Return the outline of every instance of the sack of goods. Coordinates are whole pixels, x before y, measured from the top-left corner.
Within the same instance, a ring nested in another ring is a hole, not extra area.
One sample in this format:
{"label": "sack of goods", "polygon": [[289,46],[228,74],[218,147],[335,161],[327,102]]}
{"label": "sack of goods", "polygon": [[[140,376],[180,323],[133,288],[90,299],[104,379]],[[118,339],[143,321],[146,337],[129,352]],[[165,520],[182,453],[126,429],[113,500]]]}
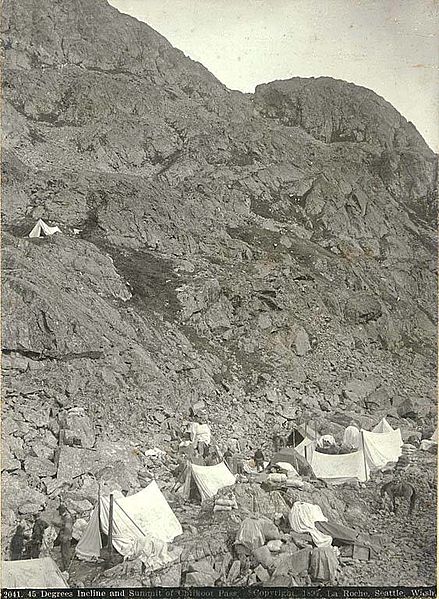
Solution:
{"label": "sack of goods", "polygon": [[229,506],[218,505],[216,503],[213,509],[214,512],[227,511],[231,511],[233,507]]}
{"label": "sack of goods", "polygon": [[287,476],[286,474],[278,473],[270,473],[267,478],[268,481],[278,483],[283,483],[287,481]]}
{"label": "sack of goods", "polygon": [[238,507],[235,496],[230,496],[228,497],[218,497],[215,499],[214,512],[223,511],[230,511],[233,509],[237,509]]}
{"label": "sack of goods", "polygon": [[282,540],[278,539],[280,540],[272,540],[267,543],[267,546],[270,551],[274,553],[277,553],[281,551],[282,547]]}
{"label": "sack of goods", "polygon": [[305,489],[305,483],[301,479],[295,478],[288,478],[286,482],[286,486],[291,488],[295,488],[301,490]]}

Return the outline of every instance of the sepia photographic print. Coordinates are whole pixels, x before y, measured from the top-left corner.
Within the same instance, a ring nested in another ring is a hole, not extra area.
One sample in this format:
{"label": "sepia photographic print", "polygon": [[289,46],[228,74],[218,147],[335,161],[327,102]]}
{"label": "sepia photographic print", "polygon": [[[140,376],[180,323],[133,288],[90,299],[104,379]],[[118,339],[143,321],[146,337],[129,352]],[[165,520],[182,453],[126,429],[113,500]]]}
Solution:
{"label": "sepia photographic print", "polygon": [[437,447],[437,258],[436,249],[439,58],[439,3],[435,0],[2,0],[2,263],[1,578],[3,599],[166,598],[436,597]]}

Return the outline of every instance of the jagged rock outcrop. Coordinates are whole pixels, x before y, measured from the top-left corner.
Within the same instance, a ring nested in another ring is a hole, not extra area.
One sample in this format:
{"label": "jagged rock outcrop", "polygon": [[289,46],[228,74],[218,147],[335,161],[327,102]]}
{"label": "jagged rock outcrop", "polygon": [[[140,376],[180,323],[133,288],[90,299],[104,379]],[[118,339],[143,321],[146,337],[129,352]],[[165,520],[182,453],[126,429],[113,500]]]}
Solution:
{"label": "jagged rock outcrop", "polygon": [[[204,399],[214,432],[220,436],[245,428],[251,438],[259,439],[289,405],[316,415],[347,411],[398,417],[394,407],[409,398],[417,420],[434,413],[436,324],[435,204],[437,159],[411,124],[374,92],[332,79],[292,80],[259,86],[253,96],[229,91],[200,64],[192,62],[148,26],[120,13],[103,1],[5,0],[3,10],[4,94],[3,191],[3,353],[5,410],[31,392],[32,402],[82,406],[104,433],[149,438],[166,434],[154,416],[162,410],[178,416],[199,399]],[[39,217],[59,226],[63,233],[39,240],[25,237]],[[377,385],[355,394],[351,382],[372,379]],[[37,467],[52,476],[43,454]],[[8,470],[18,466],[11,453]]]}

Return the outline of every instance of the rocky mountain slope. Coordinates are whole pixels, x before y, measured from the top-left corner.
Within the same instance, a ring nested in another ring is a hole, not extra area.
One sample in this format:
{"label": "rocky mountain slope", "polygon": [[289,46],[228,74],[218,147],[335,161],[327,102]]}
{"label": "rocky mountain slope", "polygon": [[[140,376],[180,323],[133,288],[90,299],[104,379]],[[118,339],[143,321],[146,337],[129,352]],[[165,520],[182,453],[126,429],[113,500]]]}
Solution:
{"label": "rocky mountain slope", "polygon": [[[203,398],[214,434],[222,438],[232,430],[256,442],[279,419],[311,416],[341,424],[358,413],[366,423],[385,415],[409,429],[429,422],[435,413],[436,280],[435,237],[437,159],[412,124],[372,91],[327,78],[280,81],[258,86],[253,95],[230,91],[198,63],[191,61],[151,28],[109,6],[104,0],[3,0],[4,103],[3,178],[3,408],[19,420],[30,406],[38,410],[52,405],[83,406],[105,436],[132,438],[151,444],[167,436],[162,425],[168,415],[186,415],[190,404]],[[59,226],[63,233],[37,240],[26,237],[38,218]],[[21,458],[16,456],[7,470],[16,472]],[[12,455],[14,443],[5,436]]]}

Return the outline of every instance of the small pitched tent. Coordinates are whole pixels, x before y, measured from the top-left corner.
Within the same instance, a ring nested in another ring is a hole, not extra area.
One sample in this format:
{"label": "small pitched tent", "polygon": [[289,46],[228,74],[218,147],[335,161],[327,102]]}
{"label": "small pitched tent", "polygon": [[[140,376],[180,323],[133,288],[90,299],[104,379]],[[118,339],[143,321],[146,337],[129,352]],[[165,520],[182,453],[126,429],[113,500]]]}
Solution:
{"label": "small pitched tent", "polygon": [[42,219],[39,219],[29,234],[29,238],[37,238],[43,236],[50,236],[57,232],[62,232],[57,226],[53,227],[48,226]]}
{"label": "small pitched tent", "polygon": [[45,558],[10,561],[2,561],[1,572],[2,589],[50,589],[69,588],[57,565],[51,557],[43,557]]}
{"label": "small pitched tent", "polygon": [[312,421],[307,422],[299,425],[294,425],[291,432],[287,435],[287,445],[295,447],[299,446],[305,439],[317,440],[318,436],[317,427],[316,423]]}
{"label": "small pitched tent", "polygon": [[387,422],[386,418],[382,418],[378,424],[373,428],[371,432],[376,433],[384,433],[389,432],[394,430],[391,425]]}
{"label": "small pitched tent", "polygon": [[[113,517],[113,545],[120,554],[126,556],[130,551],[134,540],[152,537],[164,542],[171,542],[174,538],[182,533],[181,525],[154,480],[146,488],[131,496],[125,497],[119,492],[114,492]],[[88,525],[76,547],[76,553],[79,559],[91,559],[99,557],[102,546],[101,531],[107,535],[109,531],[109,515],[110,497],[101,497],[99,507],[94,508]]]}
{"label": "small pitched tent", "polygon": [[310,465],[306,458],[293,448],[289,447],[282,449],[273,456],[270,461],[270,465],[272,465],[284,462],[292,465],[299,474],[303,476],[313,476],[313,469]]}
{"label": "small pitched tent", "polygon": [[213,466],[201,466],[188,462],[183,477],[183,484],[175,491],[186,499],[193,499],[199,496],[203,501],[216,495],[219,490],[225,487],[233,485],[236,479],[224,462],[218,464]]}

